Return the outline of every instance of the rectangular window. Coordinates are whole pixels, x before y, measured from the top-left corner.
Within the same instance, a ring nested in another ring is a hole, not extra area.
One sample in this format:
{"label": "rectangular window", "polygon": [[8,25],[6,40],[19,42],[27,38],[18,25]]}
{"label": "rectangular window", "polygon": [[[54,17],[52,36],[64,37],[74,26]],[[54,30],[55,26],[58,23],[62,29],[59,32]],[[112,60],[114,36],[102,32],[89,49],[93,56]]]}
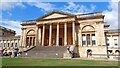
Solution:
{"label": "rectangular window", "polygon": [[109,43],[107,43],[107,46],[109,46]]}
{"label": "rectangular window", "polygon": [[82,45],[85,45],[86,41],[82,41]]}
{"label": "rectangular window", "polygon": [[114,41],[117,41],[117,39],[114,39]]}
{"label": "rectangular window", "polygon": [[96,44],[95,40],[92,40],[92,45],[95,45]]}
{"label": "rectangular window", "polygon": [[87,44],[90,45],[90,34],[87,34]]}
{"label": "rectangular window", "polygon": [[96,43],[95,38],[95,34],[92,34],[92,45],[95,45]]}
{"label": "rectangular window", "polygon": [[86,43],[86,38],[85,34],[82,34],[82,45],[85,45]]}
{"label": "rectangular window", "polygon": [[9,44],[8,42],[8,46],[9,48]]}

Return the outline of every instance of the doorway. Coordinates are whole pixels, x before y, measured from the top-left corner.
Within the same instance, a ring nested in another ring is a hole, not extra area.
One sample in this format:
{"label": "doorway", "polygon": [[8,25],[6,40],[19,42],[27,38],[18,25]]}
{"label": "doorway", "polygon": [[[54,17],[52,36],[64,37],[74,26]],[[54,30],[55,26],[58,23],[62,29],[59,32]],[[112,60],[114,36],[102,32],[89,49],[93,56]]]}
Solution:
{"label": "doorway", "polygon": [[62,46],[62,38],[59,38],[59,45]]}

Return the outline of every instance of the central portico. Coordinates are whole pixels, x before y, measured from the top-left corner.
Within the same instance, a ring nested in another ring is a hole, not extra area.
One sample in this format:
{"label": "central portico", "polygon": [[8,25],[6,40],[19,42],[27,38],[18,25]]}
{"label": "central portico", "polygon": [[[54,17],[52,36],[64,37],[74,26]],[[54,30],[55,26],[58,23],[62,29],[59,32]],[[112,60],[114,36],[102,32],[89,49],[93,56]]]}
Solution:
{"label": "central portico", "polygon": [[[62,46],[71,45],[75,45],[75,20],[71,20],[73,19],[68,17],[68,19],[62,17],[58,20],[55,19],[55,21],[53,18],[47,19],[48,21],[44,20],[46,21],[39,21],[37,22],[38,30],[38,42],[39,40],[38,45],[47,46]],[[53,21],[49,21],[49,20],[53,19]]]}
{"label": "central portico", "polygon": [[[29,44],[31,43],[31,42],[31,37],[30,39],[28,35],[25,37],[23,37],[28,39],[24,41],[26,41],[25,45],[26,44],[25,46],[28,47],[26,46],[31,46],[31,45],[34,46],[64,46],[71,45],[75,45],[75,36],[76,38],[75,33],[76,35],[75,30],[75,25],[77,25],[75,19],[75,15],[68,14],[66,13],[56,12],[52,12],[50,13],[45,15],[37,19],[36,20],[36,27],[35,31],[33,28],[34,33],[33,31],[33,35],[34,34],[32,38],[32,44]],[[31,25],[32,23],[27,23],[26,25]],[[33,25],[34,23],[33,21]],[[30,42],[28,43],[26,42]]]}

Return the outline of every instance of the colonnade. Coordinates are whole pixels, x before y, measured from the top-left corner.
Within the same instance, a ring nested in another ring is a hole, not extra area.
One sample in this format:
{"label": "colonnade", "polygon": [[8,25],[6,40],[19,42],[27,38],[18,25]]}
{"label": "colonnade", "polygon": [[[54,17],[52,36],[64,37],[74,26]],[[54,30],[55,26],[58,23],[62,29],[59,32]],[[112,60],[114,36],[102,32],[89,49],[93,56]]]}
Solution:
{"label": "colonnade", "polygon": [[[39,41],[39,43],[41,43],[42,46],[44,46],[44,41],[45,41],[45,29],[46,29],[46,27],[45,24],[42,25],[42,34],[41,34],[41,28],[38,29],[39,32],[38,32],[38,41]],[[67,27],[69,26],[67,25],[68,23],[66,22],[64,23],[64,46],[66,46],[67,45]],[[49,24],[49,46],[51,46],[52,45],[52,33],[54,32],[52,30],[53,28],[52,27],[54,26],[52,24]],[[56,31],[56,46],[59,46],[59,36],[60,34],[59,34],[60,32],[59,31],[60,31],[60,24],[58,22],[56,26],[58,28],[56,30],[58,30]],[[74,46],[75,45],[75,22],[72,22],[72,41]],[[42,36],[41,36],[42,35]]]}
{"label": "colonnade", "polygon": [[0,40],[0,47],[19,47],[20,45],[20,39],[13,39],[9,40]]}

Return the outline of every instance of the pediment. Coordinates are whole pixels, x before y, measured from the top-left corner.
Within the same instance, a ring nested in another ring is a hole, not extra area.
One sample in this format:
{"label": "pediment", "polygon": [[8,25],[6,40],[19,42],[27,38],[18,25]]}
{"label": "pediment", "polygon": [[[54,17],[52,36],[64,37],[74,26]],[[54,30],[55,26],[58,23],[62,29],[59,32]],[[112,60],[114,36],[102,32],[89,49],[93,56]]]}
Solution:
{"label": "pediment", "polygon": [[56,18],[67,17],[67,15],[60,14],[56,13],[53,14],[48,16],[42,19],[49,19]]}
{"label": "pediment", "polygon": [[37,21],[45,19],[50,19],[61,18],[66,17],[75,16],[75,15],[67,13],[59,12],[54,11],[52,12],[51,12],[35,20],[37,20]]}

